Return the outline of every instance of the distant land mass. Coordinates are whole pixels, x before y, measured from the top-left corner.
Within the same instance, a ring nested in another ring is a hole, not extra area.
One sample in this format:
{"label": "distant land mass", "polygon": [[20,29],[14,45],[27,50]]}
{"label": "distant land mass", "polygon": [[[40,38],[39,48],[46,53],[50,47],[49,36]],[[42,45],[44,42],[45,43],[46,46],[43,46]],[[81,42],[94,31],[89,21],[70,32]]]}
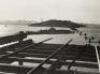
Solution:
{"label": "distant land mass", "polygon": [[41,26],[48,27],[61,27],[74,28],[85,27],[85,25],[76,23],[71,21],[67,21],[59,20],[48,20],[46,21],[41,22],[39,23],[35,23],[28,25],[30,26],[43,27]]}
{"label": "distant land mass", "polygon": [[35,23],[35,21],[33,19],[32,21],[28,20],[6,20],[4,21],[0,21],[0,24],[9,25],[29,25],[33,23]]}
{"label": "distant land mass", "polygon": [[86,25],[87,28],[91,28],[100,29],[100,24],[83,24]]}

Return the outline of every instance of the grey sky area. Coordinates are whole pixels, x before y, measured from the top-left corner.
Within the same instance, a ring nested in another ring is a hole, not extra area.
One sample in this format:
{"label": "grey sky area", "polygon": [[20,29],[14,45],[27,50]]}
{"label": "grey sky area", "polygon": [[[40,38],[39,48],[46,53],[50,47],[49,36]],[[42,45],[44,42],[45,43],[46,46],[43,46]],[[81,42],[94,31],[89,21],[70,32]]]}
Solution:
{"label": "grey sky area", "polygon": [[33,20],[40,21],[41,18],[45,19],[43,20],[54,19],[69,20],[82,23],[91,23],[100,24],[100,0],[0,0],[0,20]]}

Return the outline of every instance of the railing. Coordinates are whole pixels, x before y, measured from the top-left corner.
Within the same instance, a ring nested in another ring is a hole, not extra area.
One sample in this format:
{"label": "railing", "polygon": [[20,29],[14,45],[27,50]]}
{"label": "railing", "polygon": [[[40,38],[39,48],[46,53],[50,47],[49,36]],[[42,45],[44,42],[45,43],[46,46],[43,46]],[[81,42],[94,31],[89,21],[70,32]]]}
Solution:
{"label": "railing", "polygon": [[95,51],[98,64],[99,71],[100,73],[100,51],[99,53],[100,49],[98,52],[98,49],[96,45],[94,47]]}

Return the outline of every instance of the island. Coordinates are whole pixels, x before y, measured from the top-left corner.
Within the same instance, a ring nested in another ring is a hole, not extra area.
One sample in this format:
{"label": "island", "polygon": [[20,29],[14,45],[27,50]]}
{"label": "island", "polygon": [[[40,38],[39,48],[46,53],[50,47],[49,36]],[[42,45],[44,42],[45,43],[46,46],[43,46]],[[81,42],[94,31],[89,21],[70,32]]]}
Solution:
{"label": "island", "polygon": [[68,28],[72,28],[72,29],[81,27],[85,27],[85,25],[77,23],[71,21],[61,20],[46,20],[48,21],[43,21],[39,23],[34,23],[29,25],[29,26],[38,27],[57,27]]}

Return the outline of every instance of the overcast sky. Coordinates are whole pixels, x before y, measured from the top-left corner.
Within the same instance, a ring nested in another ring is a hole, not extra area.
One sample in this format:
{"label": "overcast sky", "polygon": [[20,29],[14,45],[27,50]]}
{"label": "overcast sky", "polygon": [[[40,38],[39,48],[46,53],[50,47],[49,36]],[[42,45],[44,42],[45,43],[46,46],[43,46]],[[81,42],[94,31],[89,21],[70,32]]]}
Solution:
{"label": "overcast sky", "polygon": [[24,20],[22,19],[29,20],[35,20],[39,21],[43,18],[44,20],[53,19],[70,20],[77,22],[88,23],[98,23],[96,24],[100,23],[100,0],[0,0],[0,20],[16,20],[20,19]]}

